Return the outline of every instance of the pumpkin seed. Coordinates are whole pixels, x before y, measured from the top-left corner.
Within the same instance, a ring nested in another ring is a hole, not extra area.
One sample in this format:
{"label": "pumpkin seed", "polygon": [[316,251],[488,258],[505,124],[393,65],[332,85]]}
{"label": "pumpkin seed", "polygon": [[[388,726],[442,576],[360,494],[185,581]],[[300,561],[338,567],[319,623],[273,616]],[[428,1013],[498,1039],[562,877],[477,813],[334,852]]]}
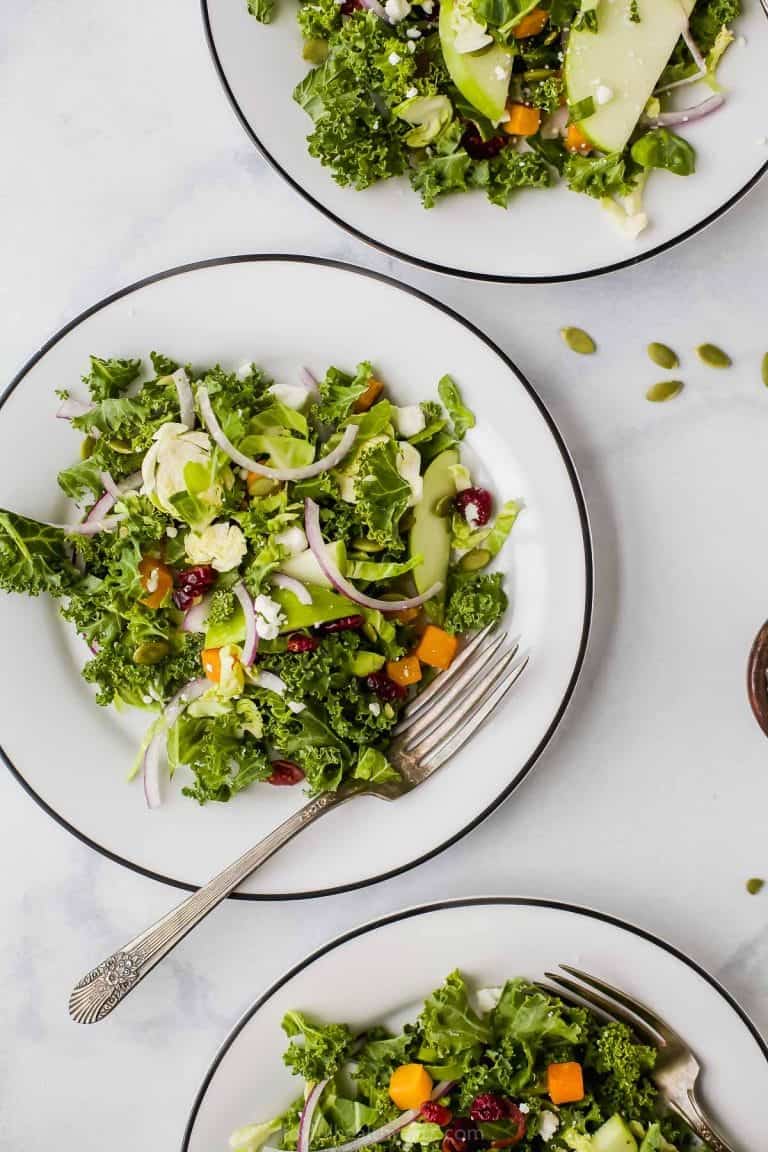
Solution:
{"label": "pumpkin seed", "polygon": [[647,352],[650,359],[656,364],[666,370],[671,370],[679,366],[679,359],[675,351],[663,343],[653,342],[647,346]]}
{"label": "pumpkin seed", "polygon": [[170,650],[170,645],[165,641],[145,641],[136,648],[133,654],[133,662],[139,665],[153,665],[158,663],[167,656]]}
{"label": "pumpkin seed", "polygon": [[768,387],[768,353],[766,353],[763,358],[762,363],[762,379],[764,384]]}
{"label": "pumpkin seed", "polygon": [[85,437],[81,443],[80,448],[80,456],[81,460],[86,460],[92,455],[96,445],[96,441],[90,437]]}
{"label": "pumpkin seed", "polygon": [[451,494],[445,494],[436,501],[434,507],[434,514],[439,517],[444,518],[450,515],[454,504],[455,497]]}
{"label": "pumpkin seed", "polygon": [[650,387],[646,393],[646,399],[652,402],[662,402],[670,400],[677,396],[684,389],[684,382],[677,380],[671,380],[667,381],[661,381]]}
{"label": "pumpkin seed", "polygon": [[317,38],[311,38],[304,41],[302,52],[303,59],[316,66],[321,64],[327,59],[329,52],[328,41]]}
{"label": "pumpkin seed", "polygon": [[108,442],[111,449],[120,454],[128,455],[133,453],[133,449],[129,441],[118,439],[113,439]]}
{"label": "pumpkin seed", "polygon": [[461,559],[459,563],[460,568],[465,571],[476,571],[486,567],[492,558],[491,552],[486,549],[478,548],[466,553]]}
{"label": "pumpkin seed", "polygon": [[561,336],[570,349],[574,352],[585,355],[592,354],[596,351],[597,346],[592,337],[585,331],[576,327],[565,327],[560,329]]}
{"label": "pumpkin seed", "polygon": [[382,550],[382,545],[379,544],[366,538],[356,538],[352,543],[352,547],[354,550],[363,552],[369,554],[373,554]]}
{"label": "pumpkin seed", "polygon": [[752,877],[746,883],[746,887],[749,894],[754,895],[758,894],[762,890],[765,885],[765,880],[757,877]]}
{"label": "pumpkin seed", "polygon": [[732,361],[728,354],[718,347],[712,344],[702,344],[697,349],[697,353],[702,362],[713,368],[726,368],[732,366]]}

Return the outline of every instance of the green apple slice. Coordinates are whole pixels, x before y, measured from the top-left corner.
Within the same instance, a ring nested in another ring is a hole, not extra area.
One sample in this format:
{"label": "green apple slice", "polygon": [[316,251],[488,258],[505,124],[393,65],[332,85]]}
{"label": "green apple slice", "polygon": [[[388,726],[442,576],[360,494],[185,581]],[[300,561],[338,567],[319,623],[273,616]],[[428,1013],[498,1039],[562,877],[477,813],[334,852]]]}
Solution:
{"label": "green apple slice", "polygon": [[[506,107],[512,66],[512,55],[505,47],[492,43],[473,52],[458,52],[456,45],[457,29],[462,21],[461,0],[443,0],[440,7],[439,30],[442,51],[446,66],[453,81],[466,100],[480,113],[495,124],[501,120]],[[465,22],[472,20],[470,11]]]}
{"label": "green apple slice", "polygon": [[695,0],[638,0],[639,22],[628,19],[629,4],[623,0],[599,0],[597,11],[598,31],[576,30],[571,32],[567,47],[564,72],[568,102],[571,107],[591,98],[595,103],[594,113],[579,121],[579,128],[595,147],[606,152],[621,152],[626,146],[693,10]]}

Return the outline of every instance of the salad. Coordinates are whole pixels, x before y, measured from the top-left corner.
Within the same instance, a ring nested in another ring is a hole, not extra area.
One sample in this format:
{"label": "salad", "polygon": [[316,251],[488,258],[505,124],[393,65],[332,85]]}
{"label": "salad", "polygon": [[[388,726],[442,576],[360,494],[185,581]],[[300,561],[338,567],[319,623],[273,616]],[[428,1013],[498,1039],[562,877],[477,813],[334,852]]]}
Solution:
{"label": "salad", "polygon": [[[731,26],[740,13],[740,0],[300,0],[297,16],[303,38],[303,56],[313,67],[292,94],[314,123],[307,146],[339,183],[359,189],[405,173],[428,209],[445,194],[482,188],[492,203],[507,208],[520,188],[549,188],[560,179],[572,190],[600,200],[626,232],[635,237],[648,223],[642,204],[643,186],[654,168],[687,177],[695,171],[695,149],[674,130],[719,109],[725,98],[714,77],[721,58],[734,38]],[[263,23],[273,19],[274,0],[248,0],[249,10]]]}
{"label": "salad", "polygon": [[454,659],[461,635],[495,624],[508,605],[500,574],[486,571],[510,533],[521,506],[512,500],[495,510],[489,490],[476,486],[460,457],[460,442],[476,421],[450,376],[438,382],[438,399],[397,407],[367,361],[352,374],[331,366],[320,383],[304,368],[300,383],[275,383],[252,363],[230,373],[219,367],[197,371],[152,352],[150,374],[139,359],[91,359],[87,403],[63,393],[59,414],[81,435],[81,459],[58,475],[59,488],[80,508],[78,523],[49,524],[0,509],[0,589],[31,595],[48,593],[91,650],[82,672],[101,705],[132,706],[154,713],[131,775],[142,774],[148,805],[160,804],[163,775],[187,768],[183,793],[201,802],[226,801],[255,782],[289,786],[305,780],[310,794],[397,777],[387,758],[388,738],[406,701]]}
{"label": "salad", "polygon": [[458,970],[426,1000],[420,1016],[394,1036],[378,1026],[357,1035],[344,1024],[322,1024],[292,1010],[284,1017],[283,1028],[290,1041],[283,1061],[304,1084],[290,1108],[270,1120],[246,1125],[231,1134],[230,1147],[237,1152],[256,1152],[263,1147],[310,1152],[320,1149],[348,1152],[377,1147],[392,1152],[470,1152],[514,1148],[534,1152],[679,1152],[692,1146],[686,1130],[674,1116],[660,1114],[657,1091],[650,1077],[657,1050],[641,1043],[625,1023],[605,1023],[588,1010],[571,1005],[522,978],[511,979],[501,988],[473,993]]}

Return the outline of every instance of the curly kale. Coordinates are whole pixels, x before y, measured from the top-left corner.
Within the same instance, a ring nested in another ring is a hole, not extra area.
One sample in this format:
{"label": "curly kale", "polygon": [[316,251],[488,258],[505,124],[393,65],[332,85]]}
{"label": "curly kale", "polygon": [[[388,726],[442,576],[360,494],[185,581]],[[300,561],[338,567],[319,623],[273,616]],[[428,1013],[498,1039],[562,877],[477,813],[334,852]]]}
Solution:
{"label": "curly kale", "polygon": [[502,573],[484,574],[455,573],[450,580],[445,619],[445,627],[448,632],[460,634],[481,629],[498,621],[507,608],[508,600],[502,586],[503,578]]}
{"label": "curly kale", "polygon": [[300,1012],[292,1011],[286,1014],[282,1022],[282,1028],[291,1041],[284,1055],[284,1062],[293,1072],[311,1083],[332,1077],[346,1061],[354,1038],[348,1027],[343,1024],[320,1025],[314,1022]]}
{"label": "curly kale", "polygon": [[608,197],[629,195],[635,186],[640,169],[631,160],[626,154],[613,153],[605,155],[585,156],[577,154],[570,156],[564,165],[564,174],[570,189],[600,199]]}
{"label": "curly kale", "polygon": [[514,192],[523,187],[545,188],[552,184],[552,174],[549,166],[542,156],[535,152],[520,153],[511,148],[505,148],[497,157],[490,161],[487,191],[488,199],[494,204],[506,208]]}
{"label": "curly kale", "polygon": [[[180,647],[174,649],[159,634],[139,641],[129,632],[101,648],[85,666],[82,674],[86,682],[94,684],[97,689],[96,700],[102,707],[118,702],[138,707],[168,699],[187,683],[199,675],[202,638],[196,635],[188,635],[178,641]],[[159,654],[166,645],[168,654],[163,656],[155,663],[138,663],[137,658],[141,644],[148,646],[154,643]],[[77,625],[77,615],[71,604],[63,615]]]}
{"label": "curly kale", "polygon": [[35,596],[45,591],[56,597],[64,595],[81,578],[71,559],[71,549],[64,531],[5,510],[0,510],[0,590]]}
{"label": "curly kale", "polygon": [[[300,4],[297,13],[297,19],[305,40],[327,39],[341,27],[342,17],[340,5],[334,0],[308,0]],[[257,0],[262,4],[266,0]]]}
{"label": "curly kale", "polygon": [[194,781],[182,789],[183,794],[198,801],[201,805],[210,801],[225,802],[257,781],[267,780],[272,771],[263,743],[242,725],[245,718],[242,713],[248,702],[241,702],[222,716],[198,717],[185,713],[173,728],[169,745],[169,759],[173,767],[183,763],[194,775]]}
{"label": "curly kale", "polygon": [[533,106],[539,108],[546,113],[552,113],[564,103],[565,93],[563,80],[558,76],[552,76],[529,85],[526,95],[528,101]]}
{"label": "curly kale", "polygon": [[730,26],[741,14],[741,0],[700,0],[691,14],[690,25],[691,34],[700,50],[705,55],[711,50],[722,28]]}
{"label": "curly kale", "polygon": [[231,618],[235,611],[236,599],[233,592],[228,589],[220,588],[213,593],[209,604],[207,618],[207,625],[225,623]]}
{"label": "curly kale", "polygon": [[629,1117],[643,1117],[652,1112],[658,1092],[649,1077],[656,1063],[656,1049],[639,1043],[628,1026],[620,1022],[613,1022],[600,1027],[588,1046],[586,1062],[597,1074],[600,1080],[596,1095],[607,1112],[614,1111]]}
{"label": "curly kale", "polygon": [[99,403],[107,399],[120,397],[127,388],[141,374],[142,364],[141,359],[122,359],[114,358],[106,360],[92,355],[90,359],[91,371],[81,379],[88,388],[93,401]]}

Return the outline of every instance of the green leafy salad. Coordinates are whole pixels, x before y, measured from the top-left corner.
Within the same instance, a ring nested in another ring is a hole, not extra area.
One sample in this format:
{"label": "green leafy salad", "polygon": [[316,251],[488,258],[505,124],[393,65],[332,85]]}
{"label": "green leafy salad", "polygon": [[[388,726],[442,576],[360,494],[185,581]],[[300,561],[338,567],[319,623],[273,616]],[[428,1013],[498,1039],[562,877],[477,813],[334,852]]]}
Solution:
{"label": "green leafy salad", "polygon": [[81,436],[80,460],[58,475],[59,486],[79,509],[79,521],[54,525],[0,509],[0,589],[31,595],[49,593],[92,652],[82,672],[101,705],[132,706],[155,713],[132,773],[142,774],[149,806],[160,803],[162,775],[186,768],[184,793],[200,802],[228,800],[256,781],[285,786],[305,781],[310,793],[395,780],[398,774],[387,758],[389,735],[409,697],[452,662],[462,635],[495,624],[508,605],[500,573],[485,571],[503,547],[520,508],[513,500],[494,510],[491,492],[475,484],[460,457],[460,442],[476,421],[450,376],[439,381],[438,398],[407,406],[393,404],[367,361],[352,374],[331,366],[320,383],[304,368],[300,383],[275,383],[251,363],[232,373],[217,367],[197,371],[152,352],[149,374],[140,360],[91,358],[87,403],[63,394],[59,413]]}
{"label": "green leafy salad", "polygon": [[305,1084],[292,1105],[276,1117],[240,1128],[231,1135],[230,1146],[236,1152],[258,1152],[263,1147],[310,1152],[320,1149],[350,1152],[369,1147],[395,1152],[472,1152],[514,1148],[533,1152],[680,1152],[691,1147],[690,1136],[672,1115],[662,1114],[652,1076],[657,1050],[642,1044],[624,1023],[604,1023],[588,1010],[570,1005],[522,978],[512,979],[501,988],[473,993],[461,973],[455,972],[426,1001],[420,1016],[395,1036],[377,1026],[357,1035],[345,1024],[316,1022],[297,1012],[287,1013],[282,1026],[290,1041],[283,1061]]}
{"label": "green leafy salad", "polygon": [[[562,178],[568,188],[600,200],[627,233],[636,236],[648,223],[641,204],[644,182],[654,168],[686,177],[695,171],[695,149],[673,129],[716,111],[725,99],[714,78],[719,62],[734,37],[731,26],[740,13],[740,0],[420,0],[299,0],[298,17],[310,70],[293,95],[314,123],[307,146],[340,184],[363,189],[383,179],[406,174],[427,208],[445,194],[482,188],[492,203],[507,208],[519,188],[548,188]],[[249,9],[261,22],[271,21],[274,0],[248,0]]]}

